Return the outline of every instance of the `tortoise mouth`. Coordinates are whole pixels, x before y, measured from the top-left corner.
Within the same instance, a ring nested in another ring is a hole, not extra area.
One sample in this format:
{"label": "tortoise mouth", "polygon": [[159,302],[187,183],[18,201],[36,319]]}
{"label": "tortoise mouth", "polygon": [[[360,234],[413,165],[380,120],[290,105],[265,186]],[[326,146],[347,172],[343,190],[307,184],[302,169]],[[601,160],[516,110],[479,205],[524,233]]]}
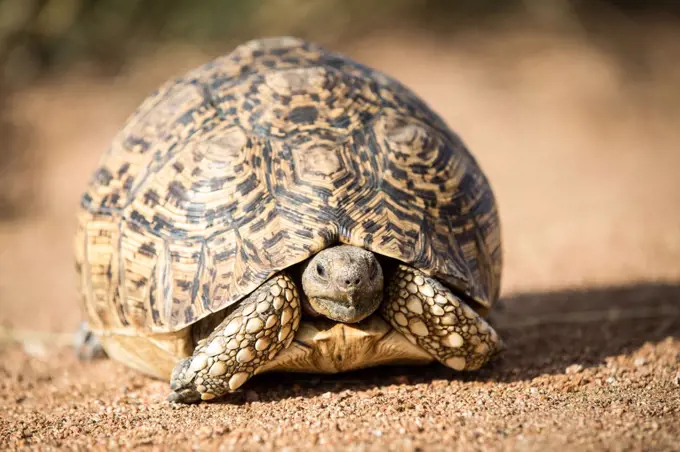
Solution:
{"label": "tortoise mouth", "polygon": [[309,306],[314,314],[326,317],[331,320],[343,323],[357,323],[368,317],[376,311],[379,306],[381,301],[381,296],[376,297],[371,297],[365,300],[336,300],[324,297],[312,297],[308,298]]}

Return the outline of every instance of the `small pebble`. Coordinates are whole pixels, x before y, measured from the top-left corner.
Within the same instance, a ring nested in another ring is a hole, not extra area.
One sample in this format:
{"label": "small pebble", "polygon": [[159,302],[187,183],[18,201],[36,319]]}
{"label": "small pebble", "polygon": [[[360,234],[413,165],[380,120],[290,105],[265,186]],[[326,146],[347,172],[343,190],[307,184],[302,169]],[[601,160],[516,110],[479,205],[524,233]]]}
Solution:
{"label": "small pebble", "polygon": [[584,367],[580,364],[572,364],[565,369],[565,373],[568,375],[576,374],[582,371]]}

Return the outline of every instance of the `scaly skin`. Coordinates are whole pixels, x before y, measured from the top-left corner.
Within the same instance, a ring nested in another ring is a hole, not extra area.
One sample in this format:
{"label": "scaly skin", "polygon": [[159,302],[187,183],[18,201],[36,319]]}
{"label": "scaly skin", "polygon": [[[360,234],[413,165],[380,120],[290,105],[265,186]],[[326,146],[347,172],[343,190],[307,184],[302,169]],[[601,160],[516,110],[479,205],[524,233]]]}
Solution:
{"label": "scaly skin", "polygon": [[315,316],[322,315],[332,320],[344,323],[356,323],[370,316],[378,309],[383,297],[383,273],[380,264],[373,253],[362,248],[348,245],[341,245],[322,250],[313,257],[306,266],[302,275],[302,287],[305,295],[303,306],[305,313]]}
{"label": "scaly skin", "polygon": [[200,400],[210,400],[237,389],[249,379],[261,365],[272,359],[282,350],[290,345],[298,329],[301,315],[299,293],[292,279],[284,273],[279,273],[265,283],[249,296],[238,304],[237,308],[218,325],[208,338],[197,346],[192,356],[179,362],[174,369],[170,386],[173,391],[167,399],[174,402],[190,403]]}
{"label": "scaly skin", "polygon": [[[328,299],[327,305],[351,306],[364,318],[372,313],[375,305],[380,304],[379,312],[395,330],[445,365],[458,371],[478,369],[504,347],[498,335],[478,313],[438,281],[407,265],[399,265],[388,283],[384,298],[381,303],[382,271],[374,255],[359,248],[341,246],[327,249],[311,262],[302,278],[307,297],[323,297]],[[192,356],[181,361],[176,366],[172,374],[170,401],[189,403],[201,400],[210,400],[237,389],[280,352],[289,346],[298,329],[302,311],[299,292],[291,278],[285,273],[279,273],[238,304],[206,339],[199,342]],[[353,317],[333,320],[351,324],[357,320]],[[330,314],[344,310],[316,313],[334,319]]]}
{"label": "scaly skin", "polygon": [[436,280],[415,269],[401,264],[388,286],[386,299],[381,306],[381,314],[395,329],[405,335],[412,343],[417,344],[445,365],[456,370],[477,370],[503,348],[502,340],[483,318],[458,297]]}

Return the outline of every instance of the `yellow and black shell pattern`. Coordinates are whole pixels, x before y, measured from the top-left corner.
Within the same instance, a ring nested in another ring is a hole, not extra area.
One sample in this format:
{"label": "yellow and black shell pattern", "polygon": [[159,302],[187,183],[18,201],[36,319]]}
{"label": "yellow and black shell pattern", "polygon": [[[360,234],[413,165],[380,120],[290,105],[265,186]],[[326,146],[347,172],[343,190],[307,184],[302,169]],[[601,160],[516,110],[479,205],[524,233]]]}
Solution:
{"label": "yellow and black shell pattern", "polygon": [[160,87],[134,112],[105,153],[81,201],[76,246],[77,269],[86,318],[92,331],[174,332],[242,299],[279,270],[288,268],[335,244],[352,244],[411,265],[435,277],[485,310],[498,299],[501,273],[501,238],[495,198],[486,178],[459,138],[409,89],[381,73],[304,40],[286,37],[254,40]]}

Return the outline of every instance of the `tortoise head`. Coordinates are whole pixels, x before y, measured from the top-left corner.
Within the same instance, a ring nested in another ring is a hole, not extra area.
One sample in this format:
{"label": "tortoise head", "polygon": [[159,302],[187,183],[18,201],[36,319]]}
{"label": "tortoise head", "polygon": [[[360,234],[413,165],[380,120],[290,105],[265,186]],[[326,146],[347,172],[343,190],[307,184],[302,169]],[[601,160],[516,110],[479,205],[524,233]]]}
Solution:
{"label": "tortoise head", "polygon": [[302,279],[303,290],[306,296],[305,308],[311,315],[323,315],[333,320],[345,323],[353,323],[361,321],[375,312],[382,300],[383,290],[383,271],[375,255],[371,252],[358,247],[342,245],[323,250],[314,256],[308,263],[303,272]]}

